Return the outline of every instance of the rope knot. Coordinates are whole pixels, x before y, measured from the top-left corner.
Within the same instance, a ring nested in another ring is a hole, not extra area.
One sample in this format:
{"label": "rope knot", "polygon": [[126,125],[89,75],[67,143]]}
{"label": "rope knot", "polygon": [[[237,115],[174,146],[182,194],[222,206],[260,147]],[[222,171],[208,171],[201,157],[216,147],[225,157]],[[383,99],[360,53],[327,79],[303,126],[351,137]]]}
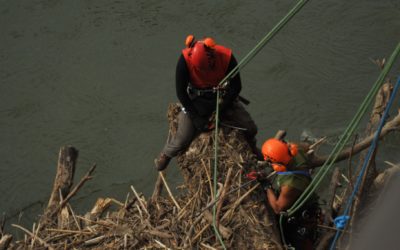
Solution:
{"label": "rope knot", "polygon": [[350,218],[350,216],[346,215],[342,215],[340,216],[339,216],[334,219],[334,223],[336,228],[342,230],[344,229],[347,223]]}

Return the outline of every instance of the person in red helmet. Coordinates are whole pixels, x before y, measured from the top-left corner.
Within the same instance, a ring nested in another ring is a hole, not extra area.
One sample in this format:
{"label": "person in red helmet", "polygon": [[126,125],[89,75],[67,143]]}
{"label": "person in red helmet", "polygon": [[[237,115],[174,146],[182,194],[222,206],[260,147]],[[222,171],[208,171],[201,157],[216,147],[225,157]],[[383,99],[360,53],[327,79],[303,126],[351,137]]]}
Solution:
{"label": "person in red helmet", "polygon": [[[205,38],[201,40],[196,40],[193,35],[189,35],[186,40],[186,48],[182,50],[176,68],[176,94],[182,106],[182,111],[178,116],[178,128],[175,136],[168,139],[158,158],[155,159],[155,166],[158,171],[164,170],[168,165],[171,159],[181,152],[187,149],[195,136],[202,132],[209,131],[210,118],[216,110],[216,91],[215,89],[228,73],[237,66],[237,62],[230,49],[226,47],[216,44],[212,38]],[[242,128],[247,139],[250,145],[257,154],[255,134],[257,134],[257,127],[250,115],[238,101],[238,97],[242,87],[240,75],[239,73],[229,80],[229,84],[225,87],[221,93],[222,99],[219,104],[220,114],[219,119],[230,126]]]}
{"label": "person in red helmet", "polygon": [[[308,163],[304,150],[294,143],[289,143],[278,139],[272,138],[265,141],[261,149],[265,162],[266,160],[275,172],[276,170],[277,176],[272,184],[265,178],[258,179],[266,193],[266,197],[269,204],[277,216],[291,207],[311,182],[311,176],[308,170],[304,170]],[[306,204],[293,215],[289,217],[284,217],[283,230],[283,236],[287,244],[297,249],[314,249],[314,243],[317,237],[317,227],[321,211],[318,202],[318,196],[313,194]]]}

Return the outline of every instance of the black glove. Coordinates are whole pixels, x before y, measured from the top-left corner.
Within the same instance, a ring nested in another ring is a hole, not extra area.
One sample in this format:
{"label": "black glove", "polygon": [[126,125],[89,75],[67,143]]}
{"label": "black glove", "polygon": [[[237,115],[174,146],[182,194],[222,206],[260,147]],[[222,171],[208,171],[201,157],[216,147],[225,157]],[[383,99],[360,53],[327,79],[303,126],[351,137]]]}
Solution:
{"label": "black glove", "polygon": [[198,115],[194,115],[196,116],[191,116],[191,119],[195,128],[201,132],[205,132],[209,131],[209,127],[208,125],[209,121],[203,117]]}
{"label": "black glove", "polygon": [[260,185],[263,189],[263,190],[267,191],[268,189],[272,189],[272,185],[270,181],[266,178],[262,178],[264,179],[257,179],[260,184]]}

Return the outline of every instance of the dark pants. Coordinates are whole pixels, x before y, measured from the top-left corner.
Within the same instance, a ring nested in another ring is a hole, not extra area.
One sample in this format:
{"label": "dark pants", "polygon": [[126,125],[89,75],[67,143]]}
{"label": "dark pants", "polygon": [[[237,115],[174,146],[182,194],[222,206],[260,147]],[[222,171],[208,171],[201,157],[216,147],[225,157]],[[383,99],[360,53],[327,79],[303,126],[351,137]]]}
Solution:
{"label": "dark pants", "polygon": [[283,231],[286,243],[289,244],[297,250],[309,250],[314,249],[313,245],[317,238],[317,227],[321,212],[318,203],[307,204],[307,208],[302,209],[293,216],[284,219],[283,224]]}
{"label": "dark pants", "polygon": [[[170,157],[175,157],[178,153],[187,149],[190,145],[195,136],[196,136],[200,133],[194,126],[191,120],[187,114],[181,111],[178,116],[178,127],[175,136],[169,137],[162,151],[165,154]],[[219,120],[225,124],[245,129],[244,133],[248,141],[251,145],[251,147],[256,147],[256,141],[255,136],[257,133],[257,127],[250,115],[244,108],[242,104],[237,101],[234,101],[231,107],[224,112],[221,116]]]}

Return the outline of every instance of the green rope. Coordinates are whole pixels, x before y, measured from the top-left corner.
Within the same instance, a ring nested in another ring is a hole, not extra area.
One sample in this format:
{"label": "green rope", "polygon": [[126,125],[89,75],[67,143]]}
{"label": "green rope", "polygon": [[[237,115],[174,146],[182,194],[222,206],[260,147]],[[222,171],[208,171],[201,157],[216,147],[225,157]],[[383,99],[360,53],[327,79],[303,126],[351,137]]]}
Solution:
{"label": "green rope", "polygon": [[[215,200],[219,199],[218,198],[217,189],[217,181],[218,151],[218,138],[219,118],[218,120],[219,114],[219,106],[218,102],[220,94],[220,90],[217,90],[217,99],[215,121],[215,125],[214,150],[214,168],[213,185]],[[226,250],[226,248],[222,238],[217,227],[216,222],[216,212],[217,204],[216,202],[213,206],[213,225],[214,231],[218,239],[225,250]]]}
{"label": "green rope", "polygon": [[[283,18],[278,24],[274,26],[272,30],[237,64],[237,66],[233,69],[222,79],[218,85],[220,88],[226,82],[230,79],[234,77],[244,67],[274,36],[305,4],[309,0],[300,0]],[[217,188],[217,177],[218,155],[218,140],[219,118],[219,104],[220,90],[221,89],[217,88],[217,97],[215,119],[215,124],[214,153],[214,164],[213,187],[214,191],[215,199],[218,199]],[[226,249],[222,238],[217,228],[216,221],[216,207],[217,203],[215,203],[213,207],[213,226],[215,233],[221,244],[224,249]]]}
{"label": "green rope", "polygon": [[272,29],[267,35],[263,37],[257,45],[242,59],[235,68],[230,71],[228,75],[227,75],[220,81],[219,86],[223,84],[228,80],[232,78],[255,56],[282,28],[302,7],[306,4],[308,0],[299,0],[299,1]]}
{"label": "green rope", "polygon": [[345,145],[351,136],[358,126],[362,117],[366,112],[367,109],[381,87],[387,74],[388,74],[400,51],[400,42],[391,55],[389,59],[372,88],[362,103],[357,112],[343,134],[326,161],[316,175],[311,183],[308,187],[299,198],[292,206],[291,208],[287,210],[287,215],[292,215],[299,209],[303,206],[306,201],[310,198],[312,194],[321,183],[323,179],[327,174],[330,169],[343,149]]}

